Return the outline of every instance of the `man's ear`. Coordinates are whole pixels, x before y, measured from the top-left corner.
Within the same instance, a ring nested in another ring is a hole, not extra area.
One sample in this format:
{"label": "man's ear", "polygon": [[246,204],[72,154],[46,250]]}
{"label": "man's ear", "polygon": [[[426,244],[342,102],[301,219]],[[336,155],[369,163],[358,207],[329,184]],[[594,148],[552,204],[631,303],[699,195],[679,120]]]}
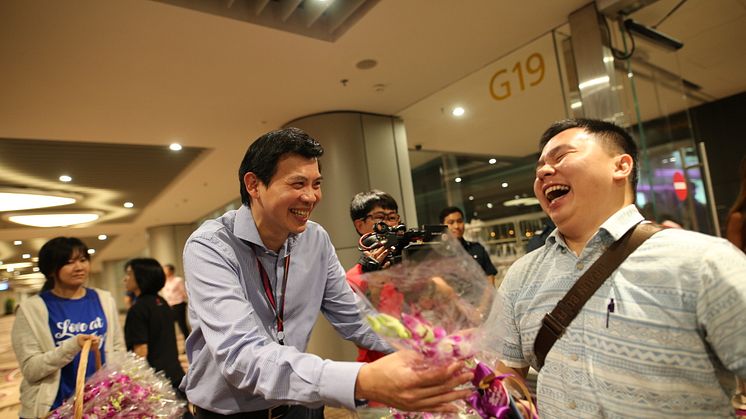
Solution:
{"label": "man's ear", "polygon": [[622,154],[617,157],[615,161],[615,165],[613,177],[616,180],[625,180],[631,178],[634,169],[634,163],[632,157],[628,154]]}
{"label": "man's ear", "polygon": [[357,219],[353,221],[353,223],[358,233],[358,234],[362,236],[364,233],[361,232],[361,230],[364,224],[365,224],[365,220],[361,219]]}
{"label": "man's ear", "polygon": [[245,187],[247,192],[253,200],[258,199],[258,189],[260,181],[256,175],[252,172],[247,172],[243,178]]}

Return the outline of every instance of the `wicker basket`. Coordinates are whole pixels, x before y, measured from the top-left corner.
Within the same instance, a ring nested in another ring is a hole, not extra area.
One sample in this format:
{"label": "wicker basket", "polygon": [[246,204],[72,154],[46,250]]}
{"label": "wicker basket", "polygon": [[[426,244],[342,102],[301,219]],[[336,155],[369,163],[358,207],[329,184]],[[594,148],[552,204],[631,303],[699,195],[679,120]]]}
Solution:
{"label": "wicker basket", "polygon": [[[74,419],[82,419],[83,413],[83,400],[88,359],[92,344],[92,340],[86,340],[82,348],[80,355],[80,359],[77,371],[76,380],[76,386],[74,394]],[[94,346],[93,349],[95,357],[96,367],[97,372],[101,367],[101,356],[98,346]],[[51,415],[51,412],[44,417],[47,418]]]}

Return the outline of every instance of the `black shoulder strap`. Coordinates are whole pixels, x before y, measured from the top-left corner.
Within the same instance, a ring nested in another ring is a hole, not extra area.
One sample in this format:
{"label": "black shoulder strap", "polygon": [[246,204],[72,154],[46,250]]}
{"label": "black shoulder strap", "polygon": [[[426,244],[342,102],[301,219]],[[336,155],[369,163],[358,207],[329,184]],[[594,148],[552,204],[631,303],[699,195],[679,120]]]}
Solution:
{"label": "black shoulder strap", "polygon": [[534,344],[534,351],[538,361],[539,369],[543,366],[546,356],[556,341],[561,337],[565,330],[577,315],[583,306],[620,264],[647,239],[662,229],[659,225],[648,223],[639,223],[628,230],[620,239],[613,243],[579,279],[550,313],[546,314]]}

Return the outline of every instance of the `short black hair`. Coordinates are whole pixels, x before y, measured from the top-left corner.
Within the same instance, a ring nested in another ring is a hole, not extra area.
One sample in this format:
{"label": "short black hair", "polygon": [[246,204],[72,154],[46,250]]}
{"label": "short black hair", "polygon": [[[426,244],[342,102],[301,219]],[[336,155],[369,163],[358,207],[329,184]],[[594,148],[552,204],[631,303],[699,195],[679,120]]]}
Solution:
{"label": "short black hair", "polygon": [[353,222],[356,220],[365,218],[372,209],[378,206],[386,210],[393,210],[398,212],[398,205],[395,199],[390,194],[373,188],[372,190],[356,194],[353,198],[350,204],[350,215]]}
{"label": "short black hair", "polygon": [[454,206],[450,206],[445,208],[441,211],[439,215],[440,223],[444,223],[445,218],[449,215],[456,212],[460,213],[461,216],[464,217],[464,213],[463,212],[459,207]]}
{"label": "short black hair", "polygon": [[[249,146],[241,163],[238,173],[241,199],[244,205],[250,206],[251,199],[246,189],[244,178],[246,173],[253,172],[264,185],[269,185],[276,172],[279,160],[287,154],[296,154],[309,159],[317,159],[321,157],[324,151],[321,145],[313,138],[301,129],[291,127],[269,132],[261,136]],[[319,161],[319,170],[321,170],[321,165]]]}
{"label": "short black hair", "polygon": [[41,248],[38,255],[38,263],[39,269],[46,279],[45,283],[42,288],[42,292],[53,288],[58,272],[63,266],[67,265],[71,257],[77,252],[86,259],[90,261],[90,256],[88,252],[88,248],[80,239],[73,237],[56,237],[46,242]]}
{"label": "short black hair", "polygon": [[541,137],[539,144],[540,152],[552,138],[564,131],[574,128],[579,128],[590,134],[594,134],[597,138],[602,140],[605,145],[613,147],[617,151],[631,156],[633,160],[633,169],[630,179],[633,195],[636,191],[639,177],[638,170],[638,149],[637,145],[629,133],[621,127],[613,123],[600,120],[579,118],[580,119],[567,119],[556,122],[549,127]]}
{"label": "short black hair", "polygon": [[157,260],[150,258],[136,258],[129,260],[125,265],[125,271],[128,266],[132,269],[135,280],[142,295],[155,295],[162,289],[165,284],[165,274],[161,265]]}

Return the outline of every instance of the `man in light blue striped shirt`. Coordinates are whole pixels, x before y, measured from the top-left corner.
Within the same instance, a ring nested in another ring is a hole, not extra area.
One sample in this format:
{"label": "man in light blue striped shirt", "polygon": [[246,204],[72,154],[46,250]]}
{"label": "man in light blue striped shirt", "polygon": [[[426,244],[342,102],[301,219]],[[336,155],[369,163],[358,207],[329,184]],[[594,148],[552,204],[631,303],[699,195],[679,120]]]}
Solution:
{"label": "man in light blue striped shirt", "polygon": [[466,397],[470,390],[452,390],[471,379],[470,373],[457,373],[463,366],[458,364],[425,370],[417,367],[418,360],[414,352],[400,351],[369,364],[325,360],[305,352],[313,327],[321,311],[342,337],[364,347],[387,352],[392,351],[360,317],[353,293],[327,233],[320,225],[309,221],[310,214],[321,198],[321,177],[318,159],[324,152],[319,143],[301,130],[290,128],[265,134],[252,144],[244,157],[239,173],[243,206],[216,219],[205,222],[188,240],[183,252],[192,331],[186,342],[190,367],[180,387],[197,409],[197,418],[321,418],[324,404],[355,409],[357,399],[372,399],[406,410],[455,411],[449,402]]}
{"label": "man in light blue striped shirt", "polygon": [[[727,241],[690,231],[668,229],[654,235],[627,258],[588,301],[550,351],[538,376],[537,397],[541,418],[651,418],[672,417],[710,418],[731,417],[735,414],[728,398],[732,388],[723,388],[717,378],[731,373],[746,378],[746,256]],[[541,140],[542,152],[536,166],[535,194],[557,227],[544,246],[521,258],[509,269],[487,324],[490,335],[487,344],[501,349],[502,364],[524,375],[529,366],[539,369],[533,346],[543,318],[610,245],[643,218],[633,204],[637,179],[637,148],[627,132],[611,123],[592,120],[567,120],[555,124],[546,131]]]}

